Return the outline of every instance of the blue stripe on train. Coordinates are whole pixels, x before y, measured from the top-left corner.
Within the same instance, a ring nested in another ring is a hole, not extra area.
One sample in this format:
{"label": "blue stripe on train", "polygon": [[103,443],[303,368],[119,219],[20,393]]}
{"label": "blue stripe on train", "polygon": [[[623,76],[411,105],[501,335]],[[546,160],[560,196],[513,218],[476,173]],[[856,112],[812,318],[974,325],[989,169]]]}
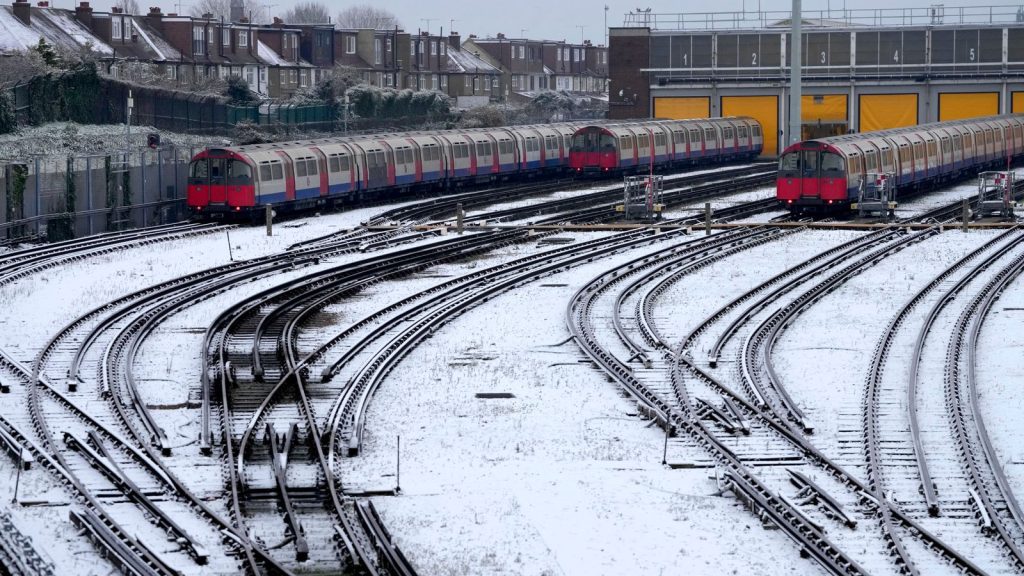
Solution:
{"label": "blue stripe on train", "polygon": [[313,188],[301,189],[297,189],[295,195],[295,199],[305,199],[319,197],[320,195],[320,187],[315,187]]}
{"label": "blue stripe on train", "polygon": [[461,177],[470,176],[471,174],[471,169],[467,168],[463,168],[465,169],[456,169],[454,172],[456,177]]}
{"label": "blue stripe on train", "polygon": [[343,184],[337,184],[329,186],[329,194],[333,195],[345,193],[351,191],[353,187],[351,183],[345,183]]}
{"label": "blue stripe on train", "polygon": [[286,192],[279,192],[281,193],[267,194],[263,194],[257,197],[256,204],[261,205],[269,203],[273,203],[284,202],[286,199]]}
{"label": "blue stripe on train", "polygon": [[442,177],[442,172],[436,171],[434,172],[427,172],[423,173],[423,181],[427,182],[430,181],[440,180]]}
{"label": "blue stripe on train", "polygon": [[395,179],[396,185],[400,185],[411,184],[416,182],[416,174],[411,174],[409,175],[396,175]]}
{"label": "blue stripe on train", "polygon": [[526,169],[537,169],[542,167],[542,164],[540,160],[530,160],[525,163]]}
{"label": "blue stripe on train", "polygon": [[499,169],[500,173],[513,172],[517,171],[517,164],[513,163],[511,164],[501,164]]}

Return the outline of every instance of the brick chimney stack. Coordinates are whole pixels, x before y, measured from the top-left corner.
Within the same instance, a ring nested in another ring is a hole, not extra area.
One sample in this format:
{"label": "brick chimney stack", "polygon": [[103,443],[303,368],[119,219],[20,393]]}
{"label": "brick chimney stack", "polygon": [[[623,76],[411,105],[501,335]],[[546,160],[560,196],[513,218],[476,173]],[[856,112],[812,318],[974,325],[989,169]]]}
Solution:
{"label": "brick chimney stack", "polygon": [[13,14],[27,26],[31,25],[31,5],[28,1],[22,0],[16,0],[13,4]]}
{"label": "brick chimney stack", "polygon": [[163,31],[163,20],[162,22],[163,15],[160,7],[150,7],[149,12],[145,17],[150,26],[159,31]]}
{"label": "brick chimney stack", "polygon": [[82,1],[75,9],[75,18],[87,28],[92,29],[92,14],[93,10],[88,1]]}
{"label": "brick chimney stack", "polygon": [[460,35],[456,32],[451,32],[448,39],[450,47],[451,47],[457,50],[461,49],[461,39]]}

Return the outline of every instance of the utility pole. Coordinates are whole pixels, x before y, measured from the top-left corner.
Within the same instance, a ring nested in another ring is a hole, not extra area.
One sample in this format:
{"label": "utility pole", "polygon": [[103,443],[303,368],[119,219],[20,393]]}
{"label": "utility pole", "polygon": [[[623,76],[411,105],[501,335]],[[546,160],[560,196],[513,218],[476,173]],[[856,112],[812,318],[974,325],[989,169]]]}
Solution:
{"label": "utility pole", "polygon": [[792,0],[792,29],[791,33],[792,43],[790,48],[791,58],[791,80],[789,114],[789,133],[785,143],[791,145],[800,141],[801,137],[802,113],[802,43],[801,28],[802,20],[801,0]]}
{"label": "utility pole", "polygon": [[607,25],[609,7],[606,3],[604,6],[604,46],[608,47],[608,23]]}

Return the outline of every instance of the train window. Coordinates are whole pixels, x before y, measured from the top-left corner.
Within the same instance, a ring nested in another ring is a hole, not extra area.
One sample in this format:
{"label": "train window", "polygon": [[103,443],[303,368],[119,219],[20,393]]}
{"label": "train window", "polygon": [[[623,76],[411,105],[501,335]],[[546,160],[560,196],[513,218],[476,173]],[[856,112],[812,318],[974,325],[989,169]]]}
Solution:
{"label": "train window", "polygon": [[822,173],[832,175],[841,174],[845,172],[845,162],[843,157],[837,154],[831,153],[822,153],[821,158],[821,169]]}
{"label": "train window", "polygon": [[799,162],[800,156],[799,152],[791,152],[786,154],[785,154],[780,158],[779,167],[780,172],[796,173],[799,169]]}
{"label": "train window", "polygon": [[655,145],[658,147],[662,147],[666,146],[666,139],[664,133],[655,134]]}
{"label": "train window", "polygon": [[637,136],[637,142],[638,148],[644,149],[649,147],[649,138],[647,134],[642,134]]}
{"label": "train window", "polygon": [[492,155],[491,143],[487,142],[478,142],[477,145],[477,157]]}
{"label": "train window", "polygon": [[309,176],[316,176],[318,173],[318,164],[316,160],[312,158],[307,158],[306,161],[307,168],[307,172]]}
{"label": "train window", "polygon": [[606,133],[601,135],[600,143],[601,151],[605,152],[610,151],[614,151],[615,147],[615,137]]}
{"label": "train window", "polygon": [[761,135],[761,130],[759,125],[756,125],[752,126],[752,132],[755,137],[760,137]]}
{"label": "train window", "polygon": [[274,180],[279,180],[283,179],[283,164],[279,161],[271,164],[272,170],[272,175]]}
{"label": "train window", "polygon": [[690,129],[690,140],[695,143],[701,141],[700,132],[700,131],[696,129],[692,129],[691,131]]}
{"label": "train window", "polygon": [[303,177],[307,176],[306,164],[303,160],[299,160],[295,162],[296,176]]}
{"label": "train window", "polygon": [[621,149],[626,150],[631,150],[633,146],[632,145],[632,140],[629,136],[625,136],[621,138]]}
{"label": "train window", "polygon": [[328,159],[328,168],[329,172],[340,172],[340,167],[339,160],[337,155],[331,155]]}
{"label": "train window", "polygon": [[261,181],[265,182],[273,180],[272,169],[269,163],[262,163],[259,168],[260,180]]}
{"label": "train window", "polygon": [[802,154],[802,168],[805,176],[814,176],[818,171],[818,167],[819,153],[816,151],[804,151]]}
{"label": "train window", "polygon": [[552,150],[557,149],[557,142],[555,136],[546,136],[545,139],[547,145],[547,149]]}
{"label": "train window", "polygon": [[206,179],[209,174],[209,162],[205,159],[193,161],[190,168],[191,174],[190,173],[191,178],[200,179]]}
{"label": "train window", "polygon": [[748,138],[748,131],[746,127],[742,126],[738,128],[739,138],[744,139]]}
{"label": "train window", "polygon": [[229,160],[227,167],[227,183],[231,185],[243,185],[252,183],[252,169],[247,163],[237,160]]}
{"label": "train window", "polygon": [[733,136],[733,131],[731,127],[725,127],[723,130],[723,138],[726,140],[732,140]]}
{"label": "train window", "polygon": [[869,151],[865,153],[865,164],[868,172],[872,172],[876,171],[877,167],[877,159],[875,151]]}

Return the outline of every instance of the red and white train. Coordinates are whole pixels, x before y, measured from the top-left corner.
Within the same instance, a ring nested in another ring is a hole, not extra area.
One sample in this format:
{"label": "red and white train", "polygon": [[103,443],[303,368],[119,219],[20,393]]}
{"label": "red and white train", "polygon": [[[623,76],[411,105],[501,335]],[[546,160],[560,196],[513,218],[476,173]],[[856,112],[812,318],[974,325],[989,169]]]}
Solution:
{"label": "red and white train", "polygon": [[1024,154],[1024,115],[1003,115],[945,122],[874,132],[839,136],[801,142],[789,146],[780,157],[777,181],[777,200],[793,212],[848,209],[858,199],[861,182],[871,175],[891,175],[896,190],[902,194],[919,191],[928,187],[969,176],[986,169],[1003,168]]}
{"label": "red and white train", "polygon": [[[589,152],[573,149],[574,141],[585,142],[594,127],[567,123],[555,123],[546,125],[340,137],[306,141],[205,149],[190,162],[187,204],[194,215],[202,217],[247,216],[269,204],[280,210],[295,210],[362,200],[416,190],[453,188],[469,183],[481,183],[570,171],[570,166],[587,167]],[[761,152],[761,127],[750,119],[641,122],[608,125],[609,133],[615,135],[616,170],[649,166],[652,140],[656,164],[727,161]]]}
{"label": "red and white train", "polygon": [[652,163],[656,168],[667,165],[694,165],[704,163],[715,163],[756,157],[762,152],[763,138],[760,123],[747,116],[688,120],[663,120],[587,126],[580,128],[574,136],[569,161],[570,168],[578,173],[606,173],[646,170]]}

